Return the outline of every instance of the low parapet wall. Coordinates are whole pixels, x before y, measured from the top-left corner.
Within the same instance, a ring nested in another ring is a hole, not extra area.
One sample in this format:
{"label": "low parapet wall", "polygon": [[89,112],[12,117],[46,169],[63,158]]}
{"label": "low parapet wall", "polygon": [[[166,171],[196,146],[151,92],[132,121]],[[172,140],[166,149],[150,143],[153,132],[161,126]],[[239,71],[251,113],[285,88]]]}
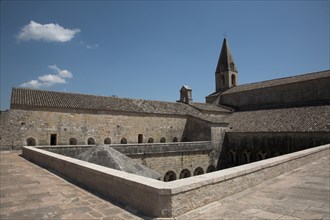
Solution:
{"label": "low parapet wall", "polygon": [[330,144],[321,146],[273,158],[232,168],[176,181],[170,182],[163,182],[115,170],[86,162],[60,155],[33,147],[23,147],[23,156],[28,159],[42,166],[55,171],[75,181],[85,187],[137,210],[146,215],[154,217],[175,217],[194,209],[244,190],[280,175],[293,170],[308,163],[329,155]]}
{"label": "low parapet wall", "polygon": [[[113,148],[118,151],[128,156],[149,154],[153,154],[176,153],[190,152],[207,151],[212,151],[212,143],[209,141],[199,141],[197,142],[187,142],[165,143],[148,143],[138,144],[112,144],[108,146]],[[74,157],[88,149],[93,145],[58,145],[56,146],[39,146],[36,148],[43,149],[66,156]]]}

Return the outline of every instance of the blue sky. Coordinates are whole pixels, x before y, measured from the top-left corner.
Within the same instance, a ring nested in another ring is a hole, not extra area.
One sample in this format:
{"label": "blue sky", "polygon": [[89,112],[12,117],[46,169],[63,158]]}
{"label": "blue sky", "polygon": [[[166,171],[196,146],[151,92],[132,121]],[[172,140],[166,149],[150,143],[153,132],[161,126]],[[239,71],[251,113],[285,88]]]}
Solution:
{"label": "blue sky", "polygon": [[182,85],[189,85],[193,91],[193,101],[204,102],[206,96],[215,90],[214,74],[225,32],[239,73],[238,83],[242,84],[301,74],[329,69],[329,1],[310,1],[1,1],[1,111],[9,108],[11,90],[13,87],[28,86],[40,89],[109,96],[114,95],[121,97],[169,101],[173,102],[179,99],[179,91]]}

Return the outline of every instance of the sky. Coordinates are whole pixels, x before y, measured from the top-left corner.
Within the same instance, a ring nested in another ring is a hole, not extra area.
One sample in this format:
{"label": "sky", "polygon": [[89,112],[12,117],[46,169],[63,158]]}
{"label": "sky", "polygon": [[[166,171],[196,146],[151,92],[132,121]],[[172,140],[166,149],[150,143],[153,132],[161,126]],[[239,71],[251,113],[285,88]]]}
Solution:
{"label": "sky", "polygon": [[183,84],[192,87],[193,102],[205,102],[205,97],[215,91],[215,72],[224,36],[226,37],[238,71],[238,85],[285,77],[330,69],[329,16],[330,1],[307,0],[306,1],[91,1],[1,1],[1,111],[9,108],[12,87],[23,87],[46,90],[128,98],[167,101],[174,102],[179,99],[179,91]]}

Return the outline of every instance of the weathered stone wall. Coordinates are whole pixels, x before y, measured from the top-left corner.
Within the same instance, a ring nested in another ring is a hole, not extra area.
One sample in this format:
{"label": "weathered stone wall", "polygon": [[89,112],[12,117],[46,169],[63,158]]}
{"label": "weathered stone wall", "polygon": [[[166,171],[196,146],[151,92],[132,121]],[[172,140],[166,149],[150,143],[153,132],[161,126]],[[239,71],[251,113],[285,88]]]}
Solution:
{"label": "weathered stone wall", "polygon": [[17,149],[21,147],[23,145],[17,140],[21,140],[20,133],[21,128],[21,124],[24,119],[23,115],[22,114],[18,114],[14,111],[14,115],[11,110],[7,110],[9,111],[1,112],[0,117],[0,150],[8,150]]}
{"label": "weathered stone wall", "polygon": [[72,113],[56,111],[39,111],[17,110],[13,109],[8,112],[1,114],[1,149],[18,149],[22,146],[27,145],[27,138],[34,138],[37,145],[50,145],[51,134],[56,134],[56,145],[69,145],[69,138],[75,138],[80,145],[87,144],[89,138],[93,138],[95,144],[104,143],[105,138],[110,138],[112,143],[116,144],[121,143],[121,138],[126,138],[128,143],[138,143],[138,134],[142,134],[144,143],[148,142],[148,138],[152,138],[155,143],[160,142],[160,138],[164,138],[166,142],[172,142],[174,138],[181,140],[185,129],[187,119],[183,116],[175,116],[139,114],[99,114],[77,113]]}
{"label": "weathered stone wall", "polygon": [[206,173],[209,167],[212,166],[217,167],[210,163],[209,156],[210,150],[205,150],[203,151],[181,152],[163,153],[159,154],[139,155],[132,155],[130,156],[133,160],[146,166],[151,169],[156,171],[162,175],[161,180],[164,180],[166,173],[170,172],[174,172],[176,179],[181,179],[180,175],[183,172],[187,172],[188,169],[189,176],[194,176],[194,173],[197,168],[202,169],[202,173]]}
{"label": "weathered stone wall", "polygon": [[225,94],[222,94],[220,100],[220,104],[230,106],[238,109],[243,110],[267,107],[277,107],[291,105],[298,105],[305,104],[310,105],[314,103],[317,104],[322,103],[329,102],[330,98],[330,77],[318,79],[287,84],[245,91]]}
{"label": "weathered stone wall", "polygon": [[242,132],[228,132],[225,136],[225,141],[220,156],[217,169],[222,169],[235,166],[257,161],[302,150],[324,144],[330,143],[330,132],[275,132],[271,133],[263,132],[252,133]]}
{"label": "weathered stone wall", "polygon": [[189,117],[186,124],[185,129],[183,140],[192,141],[207,141],[211,140],[211,124],[207,122],[193,117]]}

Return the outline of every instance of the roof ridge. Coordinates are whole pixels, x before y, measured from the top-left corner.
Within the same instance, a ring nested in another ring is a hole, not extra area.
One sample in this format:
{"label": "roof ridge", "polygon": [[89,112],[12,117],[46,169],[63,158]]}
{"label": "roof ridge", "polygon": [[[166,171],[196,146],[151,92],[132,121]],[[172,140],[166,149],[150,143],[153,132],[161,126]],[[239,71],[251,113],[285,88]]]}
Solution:
{"label": "roof ridge", "polygon": [[44,92],[61,94],[76,95],[92,97],[96,97],[109,98],[125,100],[132,101],[138,101],[136,100],[151,102],[157,102],[166,103],[177,104],[178,102],[165,101],[157,100],[152,100],[137,98],[133,98],[119,97],[114,95],[108,96],[102,95],[88,94],[72,92],[55,91],[39,89],[25,88],[13,87],[12,93],[15,90],[26,90],[38,92]]}
{"label": "roof ridge", "polygon": [[[256,82],[243,84],[235,86],[222,93],[222,94],[226,94],[231,93],[245,91],[247,91],[243,89],[252,85],[260,85],[272,82],[281,81],[289,79],[299,78],[303,78],[310,75],[315,75],[329,72],[330,74],[330,70],[323,70],[321,71],[313,72],[302,74],[291,76],[284,77],[273,79]],[[277,86],[278,85],[268,85],[270,86],[261,87],[261,88]],[[296,82],[287,82],[283,84],[287,84],[294,83]],[[309,80],[313,80],[314,78],[310,79],[306,79],[306,81]],[[234,91],[238,89],[242,89],[243,90]],[[257,89],[255,88],[250,88],[253,89]],[[326,77],[328,76],[323,76]],[[246,89],[249,90],[251,89]],[[322,78],[321,76],[320,78]],[[305,81],[304,79],[303,81]]]}

